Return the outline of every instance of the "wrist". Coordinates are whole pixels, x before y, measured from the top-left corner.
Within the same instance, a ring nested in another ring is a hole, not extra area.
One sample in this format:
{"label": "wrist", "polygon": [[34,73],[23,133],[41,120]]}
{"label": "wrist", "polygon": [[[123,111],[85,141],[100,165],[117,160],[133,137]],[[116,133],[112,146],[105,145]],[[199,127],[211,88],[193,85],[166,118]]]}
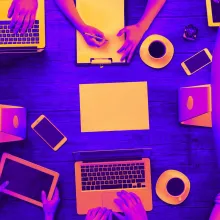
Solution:
{"label": "wrist", "polygon": [[78,18],[77,19],[72,16],[70,16],[68,17],[71,24],[80,32],[82,32],[82,30],[86,25],[82,19],[80,17]]}
{"label": "wrist", "polygon": [[145,21],[140,20],[136,25],[144,35],[145,31],[146,32],[149,27],[149,24]]}
{"label": "wrist", "polygon": [[45,216],[45,220],[54,220],[54,216]]}
{"label": "wrist", "polygon": [[45,213],[45,220],[54,220],[54,213]]}
{"label": "wrist", "polygon": [[81,34],[84,33],[87,26],[85,23],[82,23],[78,25],[75,25],[76,28]]}

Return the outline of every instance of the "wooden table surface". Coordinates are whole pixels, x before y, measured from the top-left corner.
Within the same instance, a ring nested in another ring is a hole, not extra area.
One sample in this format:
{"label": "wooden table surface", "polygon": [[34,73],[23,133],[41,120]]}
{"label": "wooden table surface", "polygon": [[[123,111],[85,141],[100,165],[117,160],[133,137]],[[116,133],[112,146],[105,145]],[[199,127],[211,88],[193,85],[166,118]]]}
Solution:
{"label": "wooden table surface", "polygon": [[[165,36],[171,40],[175,48],[175,56],[169,65],[161,70],[151,69],[142,62],[137,51],[132,62],[129,66],[112,66],[101,68],[97,67],[76,67],[75,62],[76,57],[75,48],[75,30],[62,15],[52,0],[46,0],[47,47],[44,53],[29,55],[0,55],[0,103],[4,104],[17,105],[26,107],[28,112],[27,139],[23,142],[0,144],[0,152],[8,152],[54,170],[60,173],[59,187],[61,195],[61,202],[56,217],[63,220],[76,219],[85,219],[76,215],[76,207],[73,158],[71,152],[79,150],[87,150],[152,147],[152,156],[151,160],[152,172],[153,201],[154,209],[149,214],[149,220],[207,220],[212,208],[214,198],[220,189],[215,148],[211,129],[183,126],[178,123],[178,87],[210,83],[210,65],[189,78],[181,68],[180,63],[193,54],[207,46],[212,52],[217,31],[207,26],[205,0],[200,1],[196,0],[168,0],[161,12],[145,35],[160,34]],[[80,133],[79,93],[79,83],[129,82],[133,81],[147,81],[149,86],[150,131],[111,132],[97,133]],[[185,202],[178,206],[170,206],[161,201],[155,194],[155,184],[160,174],[167,169],[176,169],[186,174],[191,182],[191,193]],[[68,142],[57,152],[53,152],[30,128],[31,123],[41,114],[45,114],[68,137]],[[32,205],[2,194],[0,201],[0,219],[6,220],[10,219],[35,220],[43,219],[43,211],[39,208]],[[126,24],[134,24],[143,13],[146,2],[145,0],[128,0],[126,11]],[[183,41],[182,35],[185,26],[192,23],[197,26],[199,30],[198,39],[194,42]]]}

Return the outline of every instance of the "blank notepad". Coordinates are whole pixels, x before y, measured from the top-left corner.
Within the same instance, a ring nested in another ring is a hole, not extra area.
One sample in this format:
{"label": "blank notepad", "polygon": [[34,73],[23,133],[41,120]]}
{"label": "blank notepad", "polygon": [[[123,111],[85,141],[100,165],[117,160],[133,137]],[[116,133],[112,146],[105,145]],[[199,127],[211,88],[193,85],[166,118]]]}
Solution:
{"label": "blank notepad", "polygon": [[89,46],[85,41],[82,35],[77,31],[76,33],[77,41],[77,64],[94,63],[98,63],[103,64],[111,59],[113,63],[123,63],[119,60],[121,59],[121,54],[117,53],[123,44],[125,40],[125,36],[118,37],[117,34],[120,29],[124,28],[124,0],[94,0],[96,1],[90,0],[76,0],[76,6],[79,13],[83,20],[86,24],[94,27],[102,31],[108,40],[106,44],[99,48]]}
{"label": "blank notepad", "polygon": [[133,82],[129,83],[117,83],[95,84],[82,84],[79,86],[80,92],[80,100],[81,122],[81,131],[84,132],[110,131],[131,130],[142,130],[149,129],[149,120],[148,97],[148,91],[147,82]]}

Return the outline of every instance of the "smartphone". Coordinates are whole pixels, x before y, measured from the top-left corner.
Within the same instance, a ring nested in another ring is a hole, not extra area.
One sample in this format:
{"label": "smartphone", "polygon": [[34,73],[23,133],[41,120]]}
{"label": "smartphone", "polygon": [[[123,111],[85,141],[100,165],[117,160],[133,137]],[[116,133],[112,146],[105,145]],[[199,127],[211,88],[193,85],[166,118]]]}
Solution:
{"label": "smartphone", "polygon": [[212,56],[208,49],[206,48],[196,54],[185,61],[181,63],[181,65],[186,73],[187,75],[191,75],[196,72],[203,68],[204,67],[212,62]]}
{"label": "smartphone", "polygon": [[46,143],[55,151],[57,151],[67,140],[67,138],[52,124],[46,116],[42,115],[31,125],[31,127]]}

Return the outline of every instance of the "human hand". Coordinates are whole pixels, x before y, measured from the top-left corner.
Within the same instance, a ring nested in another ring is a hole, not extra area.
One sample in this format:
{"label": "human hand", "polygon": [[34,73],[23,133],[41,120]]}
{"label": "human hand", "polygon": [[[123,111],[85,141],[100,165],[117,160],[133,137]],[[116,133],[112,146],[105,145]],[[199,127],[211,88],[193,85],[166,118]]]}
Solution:
{"label": "human hand", "polygon": [[47,220],[51,220],[53,219],[58,205],[60,201],[58,188],[56,188],[53,196],[52,200],[48,201],[46,197],[46,194],[43,190],[42,192],[41,199],[42,199],[44,214],[45,212],[45,219]]}
{"label": "human hand", "polygon": [[215,203],[218,204],[220,204],[220,193],[216,196],[215,201]]}
{"label": "human hand", "polygon": [[220,193],[216,196],[215,200],[215,204],[210,215],[209,220],[215,220],[220,219]]}
{"label": "human hand", "polygon": [[8,181],[4,182],[1,186],[0,184],[0,192],[1,192],[8,186],[9,182],[10,181]]}
{"label": "human hand", "polygon": [[[81,29],[81,33],[83,36],[85,40],[89,46],[100,47],[104,45],[107,41],[104,35],[104,33],[103,33],[99,30],[91,26],[85,25],[87,26],[85,26]],[[102,40],[96,39],[93,37],[87,35],[84,33],[86,33],[97,36],[97,37],[102,38]]]}
{"label": "human hand", "polygon": [[89,210],[86,216],[86,219],[84,220],[112,220],[112,211],[107,209],[108,208],[104,208],[98,207],[100,208],[97,208]]}
{"label": "human hand", "polygon": [[125,217],[117,213],[114,213],[115,216],[118,217],[119,220],[148,220],[146,212],[140,199],[137,195],[131,192],[129,193],[123,190],[122,191],[117,193],[117,194],[119,198],[115,199],[114,201],[120,209],[125,215]]}
{"label": "human hand", "polygon": [[128,26],[122,29],[118,32],[117,36],[121,36],[124,34],[126,34],[126,39],[123,45],[117,52],[122,54],[121,61],[124,61],[127,57],[127,61],[128,63],[130,62],[132,57],[134,53],[136,48],[141,40],[146,30],[145,30],[138,24],[134,25]]}
{"label": "human hand", "polygon": [[36,0],[13,0],[13,1],[8,11],[8,18],[12,18],[10,26],[11,30],[12,28],[15,34],[16,33],[20,31],[20,33],[24,34],[27,29],[32,28],[32,27],[34,23],[38,6],[38,1]]}

